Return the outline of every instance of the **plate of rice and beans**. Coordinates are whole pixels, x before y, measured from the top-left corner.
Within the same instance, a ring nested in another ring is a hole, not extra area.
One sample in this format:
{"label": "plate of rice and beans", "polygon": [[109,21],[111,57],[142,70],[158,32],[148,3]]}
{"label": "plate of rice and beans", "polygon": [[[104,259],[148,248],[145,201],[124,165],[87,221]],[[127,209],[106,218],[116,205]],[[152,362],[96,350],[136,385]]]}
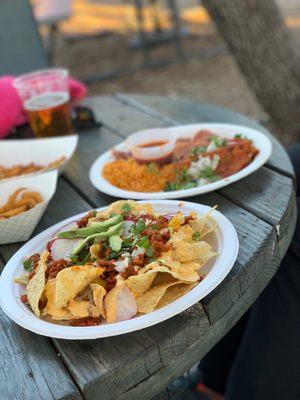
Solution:
{"label": "plate of rice and beans", "polygon": [[127,140],[100,156],[93,164],[90,170],[90,179],[94,187],[107,194],[122,198],[147,199],[160,199],[188,197],[213,191],[245,177],[260,168],[270,157],[272,150],[272,145],[269,139],[260,131],[242,126],[226,124],[214,124],[207,123],[166,128],[159,128],[137,132],[128,137]]}

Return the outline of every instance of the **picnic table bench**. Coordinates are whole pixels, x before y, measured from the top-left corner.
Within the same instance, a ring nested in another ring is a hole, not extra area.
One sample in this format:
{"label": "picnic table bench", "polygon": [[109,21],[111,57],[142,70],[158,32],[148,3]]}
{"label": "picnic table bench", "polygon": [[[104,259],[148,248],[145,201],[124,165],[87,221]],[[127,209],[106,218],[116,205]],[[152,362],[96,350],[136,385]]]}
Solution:
{"label": "picnic table bench", "polygon": [[[89,167],[98,155],[121,141],[132,132],[146,128],[203,122],[223,122],[244,125],[261,130],[269,136],[273,143],[273,153],[267,164],[251,175],[244,179],[212,193],[195,197],[188,200],[213,206],[217,204],[219,210],[229,218],[237,230],[240,243],[240,249],[236,263],[227,277],[212,293],[186,311],[156,326],[124,335],[96,340],[82,341],[56,340],[37,335],[23,329],[11,321],[0,310],[0,396],[1,400],[96,399],[144,400],[152,398],[199,360],[216,344],[247,310],[259,295],[275,273],[291,241],[296,219],[293,170],[287,154],[276,139],[257,123],[241,115],[216,106],[185,100],[155,96],[127,95],[89,97],[84,103],[92,108],[104,126],[80,133],[79,147],[59,181],[56,193],[37,228],[35,234],[65,218],[89,209],[106,205],[115,199],[96,191],[88,180]],[[4,265],[22,244],[0,245],[0,269]]]}

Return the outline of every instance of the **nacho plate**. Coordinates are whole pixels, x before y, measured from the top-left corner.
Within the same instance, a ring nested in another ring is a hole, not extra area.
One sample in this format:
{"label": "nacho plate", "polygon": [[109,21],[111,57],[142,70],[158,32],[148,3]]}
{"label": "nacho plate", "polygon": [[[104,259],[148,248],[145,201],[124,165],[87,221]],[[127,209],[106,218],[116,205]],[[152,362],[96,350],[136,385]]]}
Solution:
{"label": "nacho plate", "polygon": [[[207,130],[226,139],[233,139],[236,133],[252,141],[258,152],[254,159],[246,166],[237,172],[229,176],[210,183],[203,184],[199,186],[179,190],[152,192],[142,192],[125,190],[111,184],[103,175],[104,167],[109,163],[115,160],[112,149],[106,152],[97,158],[91,167],[89,177],[93,186],[100,191],[112,196],[125,199],[129,198],[141,200],[146,199],[173,199],[190,197],[200,194],[211,192],[226,186],[243,178],[254,172],[263,165],[269,158],[272,152],[272,144],[268,137],[258,130],[239,125],[215,123],[203,123],[197,124],[166,128],[158,128],[158,130],[166,132],[171,132],[178,138],[184,139],[193,137],[198,131]],[[118,151],[122,151],[126,147],[126,143],[122,142],[114,148]]]}
{"label": "nacho plate", "polygon": [[[22,262],[29,255],[43,250],[47,241],[59,230],[67,224],[82,217],[85,213],[72,217],[57,224],[43,232],[31,240],[17,252],[7,264],[0,278],[0,303],[5,313],[13,320],[21,326],[36,333],[46,336],[67,339],[91,339],[122,334],[145,328],[163,321],[185,310],[200,300],[213,290],[226,276],[234,264],[238,251],[238,241],[236,232],[230,221],[219,212],[213,209],[211,216],[217,224],[217,229],[207,236],[207,241],[218,255],[205,264],[205,278],[195,285],[192,278],[190,282],[164,282],[163,273],[155,290],[161,292],[161,297],[151,302],[147,310],[148,314],[143,314],[126,321],[102,324],[97,326],[90,326],[78,327],[61,325],[38,318],[20,299],[23,292],[22,287],[14,283],[14,278],[21,275],[23,271]],[[194,211],[200,216],[204,215],[211,209],[207,206],[185,202],[171,201],[151,201],[155,213],[166,214],[175,214],[180,211],[186,215]],[[164,272],[162,266],[151,269]],[[159,302],[159,308],[151,312],[152,307],[156,307]],[[172,302],[179,292],[181,297]],[[93,284],[93,293],[97,286]],[[163,296],[168,289],[167,297]],[[164,265],[168,265],[167,259]],[[148,202],[139,202],[143,204]]]}

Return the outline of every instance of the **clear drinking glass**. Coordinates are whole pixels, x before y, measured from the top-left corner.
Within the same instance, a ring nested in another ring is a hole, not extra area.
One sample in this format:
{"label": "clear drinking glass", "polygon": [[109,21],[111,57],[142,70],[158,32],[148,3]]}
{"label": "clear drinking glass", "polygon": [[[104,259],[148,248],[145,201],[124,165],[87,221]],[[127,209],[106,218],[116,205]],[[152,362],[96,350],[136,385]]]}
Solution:
{"label": "clear drinking glass", "polygon": [[44,137],[73,134],[73,130],[71,117],[70,98],[68,79],[68,71],[64,69],[49,68],[49,69],[40,70],[25,74],[20,76],[14,80],[13,85],[16,89],[22,101],[24,109],[25,109],[31,126],[36,136],[40,137]]}

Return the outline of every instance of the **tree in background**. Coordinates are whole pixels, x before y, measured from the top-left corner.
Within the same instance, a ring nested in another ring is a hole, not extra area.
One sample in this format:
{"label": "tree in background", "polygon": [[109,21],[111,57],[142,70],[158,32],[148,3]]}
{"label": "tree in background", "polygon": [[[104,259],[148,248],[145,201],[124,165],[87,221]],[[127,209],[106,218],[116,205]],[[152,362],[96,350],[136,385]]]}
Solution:
{"label": "tree in background", "polygon": [[300,62],[295,53],[295,47],[277,5],[274,0],[202,0],[203,4],[207,9],[211,17],[214,21],[219,31],[224,38],[249,84],[261,104],[281,131],[300,138]]}

